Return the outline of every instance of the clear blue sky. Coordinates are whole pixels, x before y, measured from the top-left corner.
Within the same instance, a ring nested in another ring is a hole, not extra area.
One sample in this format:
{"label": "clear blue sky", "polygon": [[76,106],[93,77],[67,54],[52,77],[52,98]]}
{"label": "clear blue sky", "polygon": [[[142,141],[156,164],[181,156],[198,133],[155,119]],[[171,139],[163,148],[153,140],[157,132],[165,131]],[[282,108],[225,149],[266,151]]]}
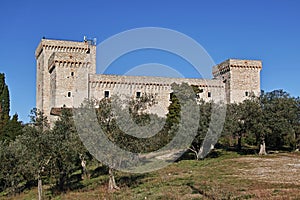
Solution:
{"label": "clear blue sky", "polygon": [[[79,1],[75,0],[71,1],[55,0],[49,1],[17,0],[1,1],[0,12],[0,72],[6,73],[6,80],[9,87],[11,100],[11,114],[18,113],[21,120],[27,122],[30,110],[35,107],[35,81],[36,73],[34,51],[43,36],[50,38],[78,40],[82,40],[84,35],[97,38],[98,43],[113,35],[126,30],[141,27],[162,27],[172,29],[183,33],[194,39],[204,47],[217,64],[229,58],[254,59],[259,59],[263,61],[261,84],[263,90],[268,91],[282,88],[294,96],[300,96],[299,84],[300,64],[300,1],[294,0],[283,1],[275,0],[250,0],[246,1],[236,0],[211,0],[207,1],[195,0],[182,1],[168,0],[135,0]],[[113,73],[118,73],[117,69]]]}

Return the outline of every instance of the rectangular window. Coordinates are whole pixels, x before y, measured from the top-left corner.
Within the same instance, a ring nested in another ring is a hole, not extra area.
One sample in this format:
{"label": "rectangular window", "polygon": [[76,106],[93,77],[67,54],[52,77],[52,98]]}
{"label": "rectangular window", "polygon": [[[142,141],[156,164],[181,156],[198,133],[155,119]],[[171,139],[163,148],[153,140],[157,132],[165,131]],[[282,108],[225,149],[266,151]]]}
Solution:
{"label": "rectangular window", "polygon": [[211,92],[208,92],[208,96],[210,99],[211,95]]}
{"label": "rectangular window", "polygon": [[68,92],[67,96],[70,97],[71,97],[71,92]]}
{"label": "rectangular window", "polygon": [[55,67],[55,65],[54,65],[50,68],[49,72],[50,74],[54,71]]}
{"label": "rectangular window", "polygon": [[173,94],[174,96],[173,92],[171,93],[170,94],[170,98],[169,96],[170,99],[168,100],[172,100],[173,98]]}
{"label": "rectangular window", "polygon": [[74,72],[71,72],[71,76],[74,76]]}
{"label": "rectangular window", "polygon": [[246,90],[245,95],[246,96],[250,95],[249,94]]}
{"label": "rectangular window", "polygon": [[141,96],[141,92],[136,92],[136,98],[140,98]]}
{"label": "rectangular window", "polygon": [[109,91],[104,91],[104,96],[105,98],[109,98]]}

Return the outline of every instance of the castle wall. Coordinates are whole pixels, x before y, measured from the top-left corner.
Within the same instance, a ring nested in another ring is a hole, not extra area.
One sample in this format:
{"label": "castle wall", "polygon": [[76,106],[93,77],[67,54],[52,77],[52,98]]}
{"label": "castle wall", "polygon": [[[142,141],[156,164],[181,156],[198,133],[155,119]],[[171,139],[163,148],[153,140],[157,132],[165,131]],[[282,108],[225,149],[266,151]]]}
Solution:
{"label": "castle wall", "polygon": [[206,101],[216,101],[214,102],[223,101],[224,103],[224,96],[225,91],[224,88],[224,84],[219,80],[194,79],[180,78],[152,77],[146,76],[129,76],[94,74],[90,74],[89,79],[89,98],[96,99],[100,99],[105,98],[105,92],[109,92],[109,96],[116,95],[125,95],[128,97],[136,97],[137,92],[149,94],[155,96],[156,104],[150,108],[150,112],[158,114],[160,116],[165,116],[168,110],[167,109],[170,103],[170,93],[174,92],[172,91],[171,84],[174,83],[180,84],[184,82],[190,85],[197,86],[201,91],[198,95],[199,99],[202,99]]}
{"label": "castle wall", "polygon": [[164,116],[170,103],[171,84],[174,83],[180,84],[184,82],[199,88],[197,100],[212,101],[217,102],[222,101],[226,103],[241,102],[253,94],[259,97],[260,93],[260,71],[262,68],[262,63],[258,60],[249,60],[229,59],[213,67],[214,80],[204,79],[173,78],[159,77],[137,76],[127,76],[96,74],[96,46],[88,41],[81,42],[57,40],[42,39],[35,52],[37,63],[36,86],[36,107],[43,112],[50,119],[50,123],[53,124],[57,117],[52,115],[59,115],[59,109],[66,107],[68,108],[77,107],[87,98],[100,99],[105,98],[105,94],[109,93],[109,96],[121,94],[125,94],[131,98],[143,93],[152,94],[155,98],[157,104],[150,108],[150,112],[156,113],[161,116]]}

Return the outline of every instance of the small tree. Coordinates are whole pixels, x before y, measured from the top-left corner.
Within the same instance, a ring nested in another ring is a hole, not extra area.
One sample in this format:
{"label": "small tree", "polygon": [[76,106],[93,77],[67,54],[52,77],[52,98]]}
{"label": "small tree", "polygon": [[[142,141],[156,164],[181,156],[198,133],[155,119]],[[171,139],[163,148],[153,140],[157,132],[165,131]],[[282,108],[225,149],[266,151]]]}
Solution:
{"label": "small tree", "polygon": [[277,90],[267,93],[262,93],[261,101],[264,117],[264,126],[266,131],[267,129],[266,141],[269,146],[276,149],[290,146],[294,150],[296,147],[296,137],[298,130],[297,128],[299,124],[299,109],[297,106],[297,100],[289,95],[288,93],[282,90]]}
{"label": "small tree", "polygon": [[9,92],[8,87],[5,82],[5,75],[2,73],[0,73],[0,115],[2,118],[2,120],[5,116],[9,116],[10,107],[10,103]]}
{"label": "small tree", "polygon": [[242,143],[241,145],[242,140],[243,132],[244,134],[243,126],[243,122],[241,119],[241,112],[239,104],[233,103],[227,106],[226,118],[222,135],[223,137],[227,137],[231,140],[237,139],[237,149],[238,151],[241,149]]}
{"label": "small tree", "polygon": [[[111,99],[109,98],[105,98],[99,101],[99,107],[97,110],[97,114],[98,120],[101,126],[108,137],[108,138],[112,139],[112,136],[116,136],[120,131],[117,126],[115,120],[115,116],[112,110],[111,101]],[[108,166],[109,170],[109,177],[108,190],[112,190],[116,189],[118,190],[119,188],[116,183],[114,173],[113,166]]]}
{"label": "small tree", "polygon": [[[147,152],[152,150],[158,142],[152,142],[155,140],[153,137],[147,138],[139,138],[128,134],[125,132],[138,132],[141,127],[151,123],[151,119],[157,122],[159,120],[157,116],[147,113],[149,107],[155,104],[155,97],[150,94],[143,94],[138,98],[132,98],[128,100],[121,100],[117,97],[113,96],[112,98],[105,98],[99,101],[99,106],[97,110],[97,115],[99,123],[109,140],[113,142],[122,148],[128,151],[135,152]],[[118,160],[112,156],[110,160],[111,160],[109,167],[109,180],[108,189],[111,190],[119,189],[116,183],[114,173],[114,169],[120,164]],[[122,118],[122,119],[126,118],[125,122],[124,120],[116,121]],[[130,122],[127,121],[131,118]]]}
{"label": "small tree", "polygon": [[23,163],[19,165],[19,166],[27,177],[27,181],[29,182],[32,180],[37,180],[38,184],[38,200],[42,199],[42,190],[43,186],[42,181],[44,175],[49,174],[50,170],[49,163],[53,157],[51,150],[53,143],[55,143],[52,133],[49,129],[49,125],[47,119],[42,112],[35,109],[31,110],[31,123],[25,126],[23,130],[23,134],[17,137],[16,143],[19,143],[23,148],[26,154],[22,156]]}
{"label": "small tree", "polygon": [[297,110],[296,115],[296,119],[293,126],[294,126],[295,132],[296,145],[295,150],[298,151],[300,150],[300,97],[299,97],[295,99]]}
{"label": "small tree", "polygon": [[243,120],[243,128],[245,133],[247,137],[253,137],[253,135],[256,139],[256,142],[259,146],[259,155],[263,155],[267,154],[266,151],[265,136],[268,130],[267,129],[264,125],[264,117],[262,108],[260,103],[260,99],[256,97],[253,96],[252,98],[246,100],[240,104],[241,110],[241,120]]}
{"label": "small tree", "polygon": [[[0,140],[3,139],[1,140],[7,139],[8,136],[6,135],[9,133],[3,131],[3,130],[7,124],[10,118],[9,113],[10,109],[10,105],[9,92],[8,87],[5,82],[5,75],[2,73],[0,73]],[[5,134],[5,136],[2,135]]]}
{"label": "small tree", "polygon": [[207,133],[210,121],[211,111],[211,103],[204,102],[202,99],[199,103],[200,115],[199,126],[197,134],[190,148],[189,148],[195,155],[195,159],[198,160],[199,160],[201,155],[203,151],[202,148],[203,148],[202,145],[205,137]]}
{"label": "small tree", "polygon": [[22,131],[23,127],[22,122],[18,121],[18,115],[16,114],[14,115],[13,115],[12,119],[7,120],[6,123],[2,129],[1,139],[0,140],[6,140],[10,141],[15,140],[15,139],[17,136],[22,134],[24,132]]}
{"label": "small tree", "polygon": [[[60,118],[56,121],[52,131],[53,133],[53,140],[56,142],[52,144],[51,149],[53,155],[50,163],[51,165],[51,175],[55,178],[56,182],[57,189],[60,191],[65,191],[70,181],[71,176],[73,172],[74,172],[82,167],[82,162],[85,162],[84,158],[87,152],[81,141],[75,128],[74,122],[73,120],[71,111],[66,109],[62,109]],[[84,172],[85,169],[81,170]]]}
{"label": "small tree", "polygon": [[0,180],[1,184],[0,189],[3,190],[8,190],[10,194],[11,194],[15,195],[18,191],[18,187],[19,189],[24,181],[24,178],[23,173],[20,169],[20,166],[22,166],[22,157],[25,153],[26,152],[22,152],[22,146],[17,142],[14,141],[10,143],[4,142],[0,142],[0,160],[1,158],[0,167]]}

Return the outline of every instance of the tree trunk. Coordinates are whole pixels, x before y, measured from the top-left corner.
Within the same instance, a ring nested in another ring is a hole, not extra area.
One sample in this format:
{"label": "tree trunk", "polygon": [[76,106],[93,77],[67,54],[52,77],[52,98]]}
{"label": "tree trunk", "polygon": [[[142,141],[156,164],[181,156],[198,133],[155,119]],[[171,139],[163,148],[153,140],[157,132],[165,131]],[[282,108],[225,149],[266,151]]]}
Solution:
{"label": "tree trunk", "polygon": [[86,167],[86,162],[83,156],[80,156],[82,169],[82,178],[83,180],[87,178],[88,180],[90,177],[88,171]]}
{"label": "tree trunk", "polygon": [[197,151],[196,154],[196,159],[199,160],[201,155],[202,155],[203,151],[203,146],[201,146],[197,154]]}
{"label": "tree trunk", "polygon": [[201,159],[200,158],[200,154],[202,154],[203,150],[203,146],[200,147],[198,152],[197,150],[193,145],[188,149],[190,150],[194,153],[196,161],[197,160]]}
{"label": "tree trunk", "polygon": [[58,182],[58,185],[59,191],[64,191],[65,189],[65,184],[66,180],[67,176],[66,178],[67,175],[65,171],[61,171],[60,174]]}
{"label": "tree trunk", "polygon": [[42,181],[39,175],[38,180],[38,200],[42,200]]}
{"label": "tree trunk", "polygon": [[11,183],[12,189],[12,194],[15,196],[16,195],[15,192],[16,189],[15,188],[14,180],[13,179]]}
{"label": "tree trunk", "polygon": [[120,189],[116,184],[114,176],[113,170],[110,166],[109,169],[109,184],[108,188],[110,191],[116,189],[116,190]]}
{"label": "tree trunk", "polygon": [[242,136],[240,135],[238,135],[238,139],[237,150],[240,151],[241,151],[242,147]]}
{"label": "tree trunk", "polygon": [[299,138],[300,135],[299,134],[295,134],[296,144],[295,151],[298,152],[299,152],[300,148],[300,136]]}
{"label": "tree trunk", "polygon": [[265,140],[262,140],[261,145],[260,143],[260,148],[259,155],[267,155],[266,150]]}

